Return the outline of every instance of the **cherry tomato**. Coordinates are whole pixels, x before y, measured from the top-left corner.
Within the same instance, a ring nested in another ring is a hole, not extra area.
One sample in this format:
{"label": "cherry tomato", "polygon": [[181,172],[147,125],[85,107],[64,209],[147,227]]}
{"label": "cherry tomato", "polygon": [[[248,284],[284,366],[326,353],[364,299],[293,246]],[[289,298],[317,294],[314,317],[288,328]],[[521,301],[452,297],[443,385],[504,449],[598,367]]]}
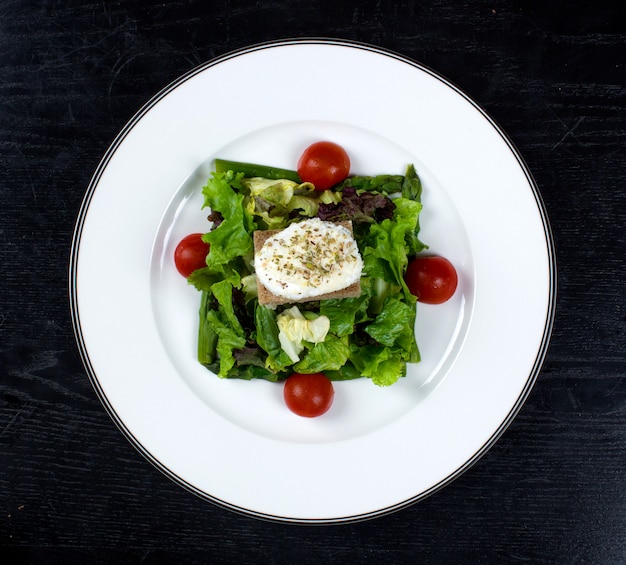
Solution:
{"label": "cherry tomato", "polygon": [[440,304],[451,298],[457,288],[458,280],[456,269],[449,260],[439,256],[424,256],[415,259],[409,263],[405,277],[407,285],[412,294],[416,296],[420,302],[431,304]]}
{"label": "cherry tomato", "polygon": [[334,394],[334,389],[331,381],[323,373],[307,374],[294,373],[285,381],[284,390],[284,399],[288,408],[297,415],[310,418],[320,416],[328,411],[333,402]]}
{"label": "cherry tomato", "polygon": [[350,160],[346,151],[339,145],[335,143],[327,141],[321,141],[313,144],[306,148],[299,160],[297,166],[297,171],[303,182],[309,182],[314,184],[316,189],[322,191],[330,188],[345,179],[348,175],[350,171]]}
{"label": "cherry tomato", "polygon": [[202,233],[194,233],[187,236],[180,241],[175,250],[174,255],[174,259],[176,267],[180,274],[186,278],[194,271],[198,269],[206,266],[206,257],[209,251],[209,244],[202,242]]}

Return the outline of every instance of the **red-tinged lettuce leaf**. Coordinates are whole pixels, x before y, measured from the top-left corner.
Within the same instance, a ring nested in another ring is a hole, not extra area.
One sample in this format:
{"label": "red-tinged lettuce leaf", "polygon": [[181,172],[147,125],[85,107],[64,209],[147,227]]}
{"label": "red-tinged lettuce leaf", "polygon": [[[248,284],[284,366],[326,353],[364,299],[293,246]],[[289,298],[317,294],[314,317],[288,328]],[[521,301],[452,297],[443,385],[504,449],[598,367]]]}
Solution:
{"label": "red-tinged lettuce leaf", "polygon": [[372,223],[379,222],[385,219],[393,217],[393,212],[395,208],[393,201],[383,194],[372,192],[365,192],[358,194],[356,189],[352,187],[345,187],[342,192],[342,199],[339,203],[320,204],[318,210],[318,217],[323,220],[330,221],[345,221],[350,220],[356,223]]}

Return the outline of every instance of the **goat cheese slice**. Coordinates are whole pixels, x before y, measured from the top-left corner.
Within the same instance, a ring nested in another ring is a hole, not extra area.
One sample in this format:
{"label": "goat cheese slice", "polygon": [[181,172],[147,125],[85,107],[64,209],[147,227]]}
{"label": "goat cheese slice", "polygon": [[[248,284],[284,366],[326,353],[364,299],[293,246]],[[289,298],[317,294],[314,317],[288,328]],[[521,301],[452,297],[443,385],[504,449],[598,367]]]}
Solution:
{"label": "goat cheese slice", "polygon": [[341,290],[351,285],[360,279],[363,268],[363,262],[356,242],[350,230],[341,225],[313,218],[292,224],[267,239],[255,256],[254,265],[258,280],[274,295],[291,300],[301,300]]}

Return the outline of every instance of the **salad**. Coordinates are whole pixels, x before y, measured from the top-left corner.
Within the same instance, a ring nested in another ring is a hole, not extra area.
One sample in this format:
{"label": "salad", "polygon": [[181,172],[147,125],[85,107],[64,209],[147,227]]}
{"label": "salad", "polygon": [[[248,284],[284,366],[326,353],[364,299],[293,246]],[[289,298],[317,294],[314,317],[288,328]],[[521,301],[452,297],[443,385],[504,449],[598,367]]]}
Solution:
{"label": "salad", "polygon": [[[295,170],[216,159],[215,170],[203,188],[204,207],[210,209],[208,232],[186,236],[177,246],[174,259],[179,272],[200,292],[198,361],[220,377],[285,381],[285,402],[295,412],[305,416],[317,416],[329,409],[334,394],[332,381],[368,378],[376,385],[387,387],[406,375],[407,363],[419,363],[420,355],[414,332],[417,300],[433,303],[445,302],[455,291],[457,282],[456,270],[445,258],[418,255],[428,247],[418,239],[422,185],[413,165],[409,164],[403,175],[349,176],[350,162],[345,149],[331,142],[318,142],[305,149]],[[275,273],[293,273],[299,265],[299,281],[317,280],[301,299],[279,295],[287,283],[280,280],[275,287],[266,288]],[[325,293],[320,276],[333,283],[333,268],[341,269],[348,260],[360,268],[341,288]],[[310,230],[300,240],[301,255],[290,255],[297,239],[280,240],[280,234],[288,234],[305,226],[328,227],[330,234],[314,241]],[[271,240],[278,249],[262,267],[277,269],[261,276],[261,245],[269,246]],[[349,243],[329,254],[328,245],[344,239]],[[343,251],[352,242],[352,256]],[[256,242],[261,234],[265,243]]]}

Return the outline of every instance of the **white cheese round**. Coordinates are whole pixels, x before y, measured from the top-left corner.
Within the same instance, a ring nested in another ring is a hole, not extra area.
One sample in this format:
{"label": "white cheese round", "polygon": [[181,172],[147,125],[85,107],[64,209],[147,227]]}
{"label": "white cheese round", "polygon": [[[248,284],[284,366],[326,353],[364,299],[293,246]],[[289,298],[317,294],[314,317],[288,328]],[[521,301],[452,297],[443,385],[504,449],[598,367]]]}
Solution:
{"label": "white cheese round", "polygon": [[363,267],[363,262],[353,236],[347,228],[341,225],[312,218],[291,225],[267,239],[255,257],[254,263],[258,279],[273,295],[291,300],[301,300],[344,289],[360,279]]}

